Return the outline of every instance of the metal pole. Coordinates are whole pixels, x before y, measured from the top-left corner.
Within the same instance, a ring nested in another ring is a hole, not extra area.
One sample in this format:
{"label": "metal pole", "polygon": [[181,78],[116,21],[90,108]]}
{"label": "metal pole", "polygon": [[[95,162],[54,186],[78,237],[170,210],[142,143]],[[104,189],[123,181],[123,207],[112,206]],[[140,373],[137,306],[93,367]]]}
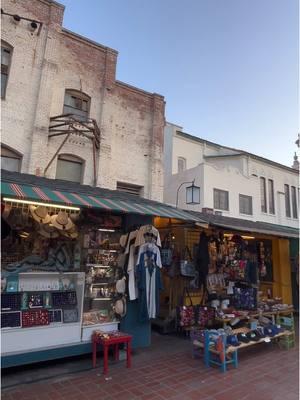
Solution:
{"label": "metal pole", "polygon": [[191,182],[185,182],[181,183],[177,190],[176,203],[176,209],[178,206],[178,199],[179,191],[182,186],[182,185],[187,184],[194,184],[195,180],[195,179]]}

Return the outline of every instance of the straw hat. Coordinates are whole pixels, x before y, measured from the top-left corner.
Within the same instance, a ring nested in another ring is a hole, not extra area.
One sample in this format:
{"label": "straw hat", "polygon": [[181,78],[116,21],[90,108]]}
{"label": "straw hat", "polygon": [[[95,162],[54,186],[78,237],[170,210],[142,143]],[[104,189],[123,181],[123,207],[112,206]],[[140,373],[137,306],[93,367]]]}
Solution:
{"label": "straw hat", "polygon": [[123,296],[122,298],[117,300],[114,305],[114,309],[116,314],[117,314],[121,317],[124,317],[126,314],[126,301]]}
{"label": "straw hat", "polygon": [[64,211],[59,211],[59,213],[51,217],[51,222],[54,227],[58,229],[63,231],[67,231],[71,229],[73,227],[73,223],[66,212]]}
{"label": "straw hat", "polygon": [[78,236],[78,232],[74,224],[71,229],[70,227],[70,230],[66,231],[65,230],[60,232],[62,235],[71,239],[76,239]]}
{"label": "straw hat", "polygon": [[30,205],[29,208],[32,216],[34,220],[35,220],[41,224],[47,224],[50,222],[50,218],[51,218],[46,207],[44,206],[37,206]]}
{"label": "straw hat", "polygon": [[117,293],[124,294],[126,289],[126,283],[125,285],[126,278],[124,277],[120,279],[116,282],[116,289]]}
{"label": "straw hat", "polygon": [[38,233],[43,236],[47,238],[56,238],[60,235],[59,234],[55,227],[49,224],[41,224]]}

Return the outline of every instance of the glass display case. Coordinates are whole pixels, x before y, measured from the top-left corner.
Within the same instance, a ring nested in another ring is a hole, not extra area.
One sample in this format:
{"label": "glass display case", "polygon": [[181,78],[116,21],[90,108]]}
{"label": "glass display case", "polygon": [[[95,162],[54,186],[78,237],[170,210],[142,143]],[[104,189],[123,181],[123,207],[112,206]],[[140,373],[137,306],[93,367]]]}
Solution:
{"label": "glass display case", "polygon": [[110,230],[89,229],[83,236],[83,245],[82,254],[86,277],[83,322],[83,326],[89,326],[118,321],[113,310],[113,301],[115,293],[115,285],[120,276],[120,272],[118,267],[119,243],[121,232],[112,229]]}

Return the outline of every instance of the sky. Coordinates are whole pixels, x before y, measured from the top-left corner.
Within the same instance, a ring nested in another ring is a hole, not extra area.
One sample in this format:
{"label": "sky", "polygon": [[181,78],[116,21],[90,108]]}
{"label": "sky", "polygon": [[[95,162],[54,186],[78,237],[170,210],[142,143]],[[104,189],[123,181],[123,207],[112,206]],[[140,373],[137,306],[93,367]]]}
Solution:
{"label": "sky", "polygon": [[64,27],[118,51],[117,79],[147,91],[164,95],[166,103],[166,120],[182,127],[184,132],[213,142],[247,151],[286,165],[292,166],[294,152],[298,150],[295,143],[299,132],[299,9],[298,0],[57,0],[66,6],[64,17]]}

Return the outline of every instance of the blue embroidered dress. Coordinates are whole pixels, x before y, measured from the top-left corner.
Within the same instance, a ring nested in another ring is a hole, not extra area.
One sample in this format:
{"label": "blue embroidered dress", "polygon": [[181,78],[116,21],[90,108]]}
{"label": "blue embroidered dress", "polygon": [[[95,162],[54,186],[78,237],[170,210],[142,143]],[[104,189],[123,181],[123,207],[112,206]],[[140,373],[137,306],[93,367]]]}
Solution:
{"label": "blue embroidered dress", "polygon": [[138,285],[139,316],[138,314],[139,322],[145,322],[152,318],[156,318],[158,316],[159,308],[159,292],[162,288],[162,285],[160,269],[162,266],[159,248],[153,243],[146,243],[140,247],[136,269],[136,274]]}

